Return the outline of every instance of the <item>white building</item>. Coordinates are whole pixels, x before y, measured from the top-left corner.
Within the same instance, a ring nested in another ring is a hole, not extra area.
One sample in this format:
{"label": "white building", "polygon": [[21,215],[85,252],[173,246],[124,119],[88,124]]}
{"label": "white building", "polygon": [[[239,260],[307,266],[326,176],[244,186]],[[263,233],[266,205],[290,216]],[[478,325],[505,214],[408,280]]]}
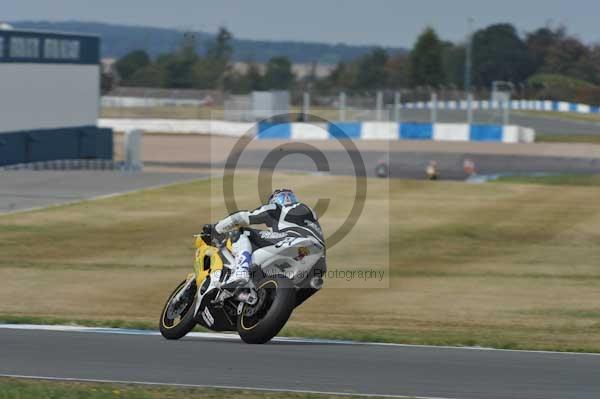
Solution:
{"label": "white building", "polygon": [[100,37],[47,32],[0,29],[0,165],[53,159],[102,158],[112,157],[112,135],[108,131],[97,128],[100,96]]}

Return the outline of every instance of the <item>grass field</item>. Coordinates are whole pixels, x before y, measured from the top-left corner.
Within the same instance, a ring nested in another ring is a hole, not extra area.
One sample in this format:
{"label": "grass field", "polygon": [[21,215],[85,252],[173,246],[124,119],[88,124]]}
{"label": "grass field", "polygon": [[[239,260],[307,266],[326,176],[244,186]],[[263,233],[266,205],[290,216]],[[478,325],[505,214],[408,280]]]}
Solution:
{"label": "grass field", "polygon": [[592,122],[600,122],[600,114],[587,114],[572,112],[565,112],[543,111],[529,111],[522,110],[518,111],[514,111],[515,113],[530,116],[539,116],[551,118],[571,120],[575,121]]}
{"label": "grass field", "polygon": [[[327,279],[326,289],[296,311],[283,334],[423,344],[477,345],[496,347],[600,352],[600,187],[518,184],[466,185],[462,183],[389,180],[368,180],[368,203],[353,232],[328,253],[329,270],[375,270],[387,273],[384,281],[347,281],[342,278]],[[193,254],[192,236],[205,223],[226,215],[218,178],[46,210],[0,216],[0,320],[15,322],[77,322],[84,324],[154,327],[164,300],[172,288],[190,271]],[[354,195],[354,180],[344,177],[276,175],[275,185],[293,185],[302,198],[313,199],[319,195],[332,197],[332,204],[321,220],[326,232],[330,232],[345,219]],[[246,175],[236,180],[236,192],[241,209],[257,204],[255,175]]]}
{"label": "grass field", "polygon": [[507,183],[514,183],[537,184],[565,186],[595,186],[600,187],[600,175],[578,174],[562,174],[558,175],[538,176],[509,176],[501,177],[494,182]]}
{"label": "grass field", "polygon": [[154,107],[101,107],[101,118],[157,118],[180,119],[223,119],[223,108],[209,107],[183,106],[158,106]]}
{"label": "grass field", "polygon": [[[220,107],[171,106],[161,106],[159,107],[103,107],[101,110],[101,116],[105,118],[164,118],[187,119],[224,119],[224,110]],[[600,114],[585,114],[569,112],[531,111],[519,110],[521,111],[514,111],[515,114],[528,116],[559,119],[586,122],[596,122],[600,123]],[[310,107],[310,114],[329,120],[339,120],[339,109],[332,107]],[[373,116],[374,110],[369,110],[353,109],[351,108],[346,110],[346,116],[348,120],[359,119],[366,114]],[[289,112],[301,112],[301,107],[291,107]]]}
{"label": "grass field", "polygon": [[555,135],[549,134],[545,134],[542,132],[536,132],[536,136],[535,141],[539,143],[581,143],[596,144],[600,144],[600,134],[596,135],[574,134]]}
{"label": "grass field", "polygon": [[281,399],[323,399],[330,398],[349,399],[349,396],[338,396],[281,392],[267,392],[240,390],[201,388],[185,388],[179,387],[175,388],[152,386],[117,384],[49,381],[0,378],[0,399],[118,399],[160,399],[164,398],[175,399]]}

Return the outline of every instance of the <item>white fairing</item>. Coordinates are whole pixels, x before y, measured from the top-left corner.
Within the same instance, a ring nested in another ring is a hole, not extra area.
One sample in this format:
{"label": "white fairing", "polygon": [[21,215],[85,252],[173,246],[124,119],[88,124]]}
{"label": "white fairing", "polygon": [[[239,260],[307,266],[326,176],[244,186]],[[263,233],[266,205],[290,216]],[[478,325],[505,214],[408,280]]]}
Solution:
{"label": "white fairing", "polygon": [[[298,284],[308,277],[308,274],[312,268],[324,256],[324,247],[315,239],[311,237],[303,237],[291,238],[280,241],[277,245],[257,249],[253,254],[253,262],[258,265],[268,274],[282,274],[291,279],[294,284]],[[195,310],[194,314],[197,315],[201,305],[203,297],[208,293],[220,287],[219,280],[221,276],[221,269],[210,274],[211,279],[209,287],[205,291],[198,290]],[[225,248],[220,252],[227,260],[224,266],[230,268],[234,262],[233,255]],[[204,320],[210,327],[211,323],[207,315],[203,315]]]}
{"label": "white fairing", "polygon": [[253,262],[258,265],[267,272],[274,269],[292,280],[294,284],[298,284],[307,277],[310,270],[321,258],[324,254],[324,248],[317,240],[311,237],[301,237],[295,238],[291,237],[281,241],[275,245],[257,249],[253,254]]}

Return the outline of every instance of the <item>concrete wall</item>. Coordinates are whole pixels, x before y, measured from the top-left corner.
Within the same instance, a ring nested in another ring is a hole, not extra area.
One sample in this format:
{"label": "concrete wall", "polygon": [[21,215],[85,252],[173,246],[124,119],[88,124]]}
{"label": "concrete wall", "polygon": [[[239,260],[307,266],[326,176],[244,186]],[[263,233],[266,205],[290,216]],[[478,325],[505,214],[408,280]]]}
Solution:
{"label": "concrete wall", "polygon": [[205,120],[147,119],[100,119],[99,126],[113,129],[121,132],[133,129],[139,129],[150,132],[173,133],[206,134],[223,136],[240,137],[244,135],[257,135],[259,139],[312,140],[344,139],[363,140],[418,140],[451,141],[498,142],[507,143],[530,143],[535,141],[535,130],[513,125],[508,126],[475,124],[470,126],[466,124],[437,124],[415,123],[375,122],[338,122],[326,124],[292,123],[261,123],[257,125],[253,123]]}
{"label": "concrete wall", "polygon": [[75,128],[46,129],[25,131],[0,134],[0,166],[41,161],[75,159],[113,159],[113,133],[111,129],[101,129],[94,126],[83,126]]}

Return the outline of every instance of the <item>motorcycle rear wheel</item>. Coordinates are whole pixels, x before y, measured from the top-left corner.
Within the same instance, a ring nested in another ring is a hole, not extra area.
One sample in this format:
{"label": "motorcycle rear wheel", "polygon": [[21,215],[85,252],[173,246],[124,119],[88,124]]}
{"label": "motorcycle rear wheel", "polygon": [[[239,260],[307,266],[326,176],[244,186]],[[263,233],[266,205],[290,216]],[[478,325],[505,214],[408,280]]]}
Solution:
{"label": "motorcycle rear wheel", "polygon": [[259,299],[257,304],[253,306],[244,303],[241,314],[237,317],[237,329],[239,334],[243,341],[249,344],[263,344],[269,341],[279,333],[290,317],[296,303],[296,290],[291,280],[281,275],[266,277],[257,282],[256,286]]}
{"label": "motorcycle rear wheel", "polygon": [[174,312],[172,301],[177,294],[185,287],[187,281],[184,279],[170,295],[161,313],[159,325],[159,329],[163,337],[169,340],[177,340],[183,337],[193,329],[197,323],[194,318],[194,314],[197,288],[195,282],[193,282],[189,292],[179,306],[181,310]]}

